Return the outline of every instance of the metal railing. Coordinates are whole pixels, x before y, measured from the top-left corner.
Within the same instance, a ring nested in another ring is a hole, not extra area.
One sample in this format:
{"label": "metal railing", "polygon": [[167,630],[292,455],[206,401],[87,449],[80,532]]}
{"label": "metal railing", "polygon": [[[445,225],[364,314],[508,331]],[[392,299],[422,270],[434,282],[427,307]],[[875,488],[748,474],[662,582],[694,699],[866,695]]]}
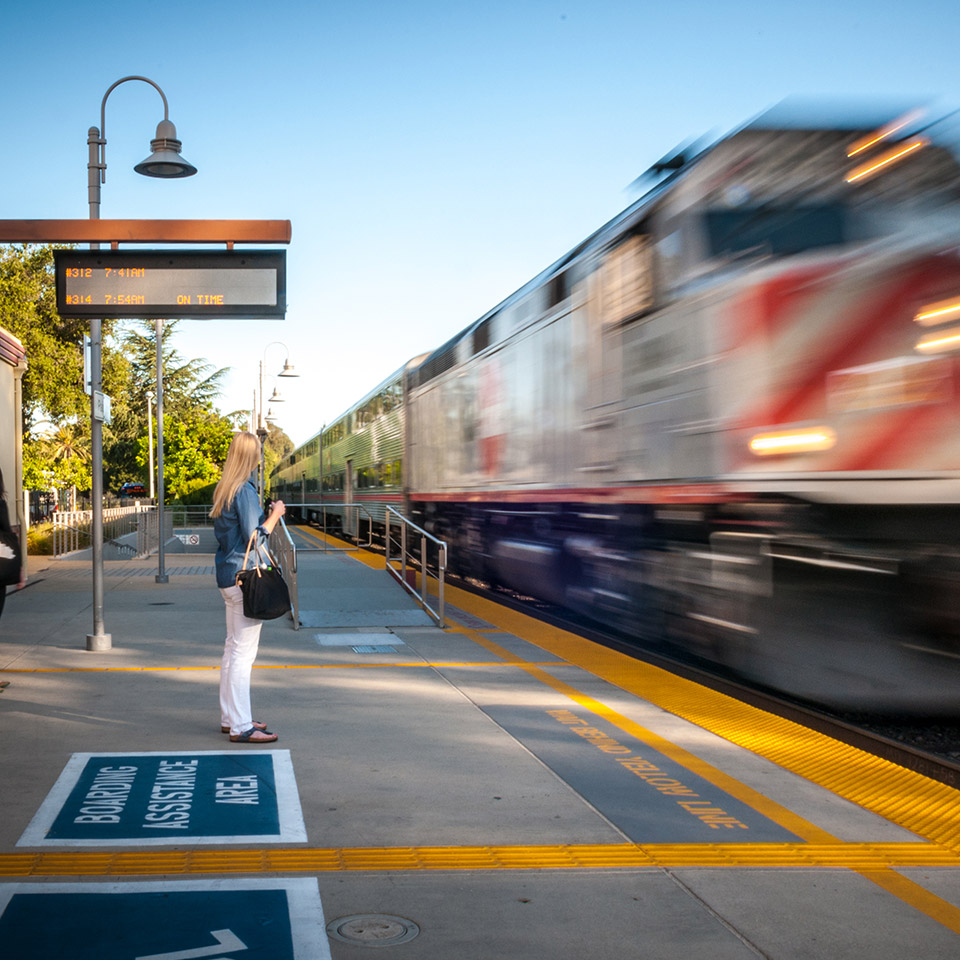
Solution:
{"label": "metal railing", "polygon": [[173,527],[213,527],[213,519],[208,515],[213,505],[170,506],[166,505],[164,509],[165,516],[169,513]]}
{"label": "metal railing", "polygon": [[[392,507],[386,506],[385,522],[386,571],[414,598],[442,629],[445,625],[444,612],[444,586],[447,561],[447,544],[416,525]],[[419,562],[413,555],[409,547],[410,536],[407,531],[419,536]],[[428,601],[429,583],[436,581],[437,609],[433,609]],[[431,572],[428,546],[435,545],[437,560],[435,574]],[[399,522],[399,545],[393,540],[393,527]],[[399,546],[399,554],[395,557],[391,555],[393,546]]]}
{"label": "metal railing", "polygon": [[[158,526],[159,512],[155,506],[140,508],[139,520],[137,530],[137,557],[145,557],[158,550],[159,546],[159,539]],[[164,542],[169,541],[173,535],[173,522],[170,514],[164,510],[163,524],[164,528]]]}
{"label": "metal railing", "polygon": [[269,550],[273,557],[279,565],[290,595],[291,605],[291,614],[294,630],[300,630],[297,570],[297,548],[281,516],[279,522],[270,535],[268,543]]}
{"label": "metal railing", "polygon": [[[144,549],[141,542],[141,528],[147,525],[140,522],[152,512],[156,514],[156,507],[135,505],[127,507],[107,508],[103,510],[103,543],[113,545],[118,552],[131,556],[143,556],[150,551]],[[56,511],[51,517],[53,524],[53,555],[57,557],[92,547],[93,514],[91,510],[75,511]]]}
{"label": "metal railing", "polygon": [[[362,548],[370,548],[373,544],[374,519],[367,507],[361,503],[327,505],[312,503],[302,504],[286,503],[287,509],[301,510],[305,516],[308,511],[318,513],[322,518],[320,529],[323,535],[322,546],[317,548],[324,552],[333,551],[357,551]],[[333,526],[339,533],[354,536],[353,543],[343,540],[339,544],[330,542],[330,532],[331,526],[328,522],[328,516],[339,519],[339,526]],[[362,542],[359,536],[361,512],[367,521],[367,538]],[[349,517],[352,510],[353,518]]]}

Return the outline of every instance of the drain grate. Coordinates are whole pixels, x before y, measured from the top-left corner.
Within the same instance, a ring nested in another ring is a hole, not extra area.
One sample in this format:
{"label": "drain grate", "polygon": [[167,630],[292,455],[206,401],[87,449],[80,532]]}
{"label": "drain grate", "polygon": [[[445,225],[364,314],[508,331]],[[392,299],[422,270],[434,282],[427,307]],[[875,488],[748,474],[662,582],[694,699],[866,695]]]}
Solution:
{"label": "drain grate", "polygon": [[373,946],[391,946],[410,941],[420,934],[420,928],[414,921],[398,916],[374,914],[362,914],[338,918],[329,922],[326,928],[328,936],[336,940],[356,945]]}
{"label": "drain grate", "polygon": [[390,645],[360,644],[352,647],[353,652],[360,654],[393,653],[397,652],[396,646]]}

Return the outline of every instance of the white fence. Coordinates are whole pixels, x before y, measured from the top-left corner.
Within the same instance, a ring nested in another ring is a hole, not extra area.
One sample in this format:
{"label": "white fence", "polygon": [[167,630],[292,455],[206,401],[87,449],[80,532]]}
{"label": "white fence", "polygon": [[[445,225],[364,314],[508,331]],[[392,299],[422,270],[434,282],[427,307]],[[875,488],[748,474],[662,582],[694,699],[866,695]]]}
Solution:
{"label": "white fence", "polygon": [[[155,506],[134,505],[125,507],[105,508],[103,512],[103,539],[105,549],[112,548],[118,558],[147,556],[158,547],[158,514]],[[93,514],[91,510],[78,511],[58,511],[53,514],[53,554],[58,557],[92,547]],[[172,518],[168,511],[164,511],[165,540],[172,536]]]}

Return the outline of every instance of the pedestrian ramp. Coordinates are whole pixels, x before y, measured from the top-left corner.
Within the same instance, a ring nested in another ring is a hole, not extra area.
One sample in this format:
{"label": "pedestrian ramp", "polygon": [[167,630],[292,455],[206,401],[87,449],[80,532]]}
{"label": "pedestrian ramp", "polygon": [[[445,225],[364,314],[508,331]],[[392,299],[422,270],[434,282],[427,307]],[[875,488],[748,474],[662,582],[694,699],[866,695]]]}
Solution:
{"label": "pedestrian ramp", "polygon": [[359,629],[422,626],[437,626],[428,614],[386,572],[345,553],[332,552],[328,553],[297,551],[297,583],[299,623],[302,628],[340,628]]}

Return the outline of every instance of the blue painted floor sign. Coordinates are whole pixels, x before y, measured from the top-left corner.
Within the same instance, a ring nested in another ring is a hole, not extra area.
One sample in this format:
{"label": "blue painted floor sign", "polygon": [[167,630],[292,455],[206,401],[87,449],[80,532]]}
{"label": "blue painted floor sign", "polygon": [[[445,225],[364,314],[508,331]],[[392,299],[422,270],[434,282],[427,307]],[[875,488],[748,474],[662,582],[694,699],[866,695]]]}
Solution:
{"label": "blue painted floor sign", "polygon": [[0,884],[0,943],[4,960],[165,960],[329,960],[330,954],[316,879],[261,878],[256,880],[213,880],[102,884]]}
{"label": "blue painted floor sign", "polygon": [[144,845],[249,842],[302,842],[307,839],[288,750],[175,753],[75,754],[20,840],[18,846],[51,845]]}

